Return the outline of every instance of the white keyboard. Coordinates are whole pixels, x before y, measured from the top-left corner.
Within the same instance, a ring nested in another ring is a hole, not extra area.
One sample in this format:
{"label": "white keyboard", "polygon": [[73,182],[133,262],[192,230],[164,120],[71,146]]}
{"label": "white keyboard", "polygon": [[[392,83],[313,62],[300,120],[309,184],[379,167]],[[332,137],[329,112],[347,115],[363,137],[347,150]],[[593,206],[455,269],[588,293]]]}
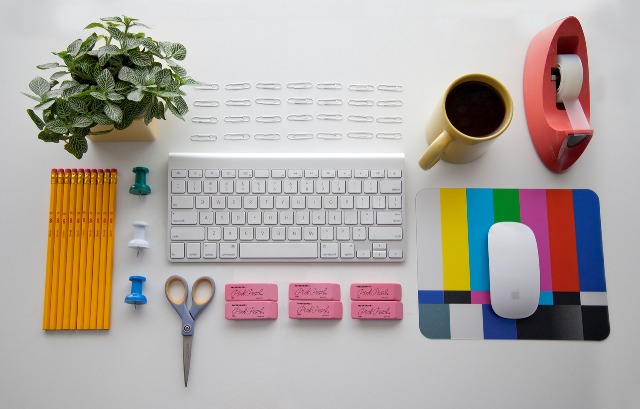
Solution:
{"label": "white keyboard", "polygon": [[405,256],[405,241],[404,154],[186,154],[170,153],[168,163],[168,257],[171,262],[263,262],[267,261],[328,262],[402,262]]}

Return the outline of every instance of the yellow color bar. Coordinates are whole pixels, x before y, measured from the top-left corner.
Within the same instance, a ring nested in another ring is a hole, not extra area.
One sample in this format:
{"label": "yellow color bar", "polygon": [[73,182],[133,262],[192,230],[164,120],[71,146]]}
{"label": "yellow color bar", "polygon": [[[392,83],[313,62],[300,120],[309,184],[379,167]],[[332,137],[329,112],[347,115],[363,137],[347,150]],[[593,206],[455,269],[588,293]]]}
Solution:
{"label": "yellow color bar", "polygon": [[440,189],[440,203],[442,227],[443,284],[444,284],[444,290],[470,291],[470,279],[467,218],[466,195],[466,189]]}

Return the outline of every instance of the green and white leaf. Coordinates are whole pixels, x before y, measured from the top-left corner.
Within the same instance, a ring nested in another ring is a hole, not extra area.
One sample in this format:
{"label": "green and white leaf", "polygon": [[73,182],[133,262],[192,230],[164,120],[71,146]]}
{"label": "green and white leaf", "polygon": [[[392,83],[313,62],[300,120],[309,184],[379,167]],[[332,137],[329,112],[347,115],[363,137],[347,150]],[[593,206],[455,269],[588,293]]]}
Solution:
{"label": "green and white leaf", "polygon": [[184,99],[182,97],[178,96],[178,97],[172,99],[173,104],[175,104],[176,109],[177,109],[181,116],[186,114],[188,111],[188,106]]}
{"label": "green and white leaf", "polygon": [[46,123],[46,128],[51,131],[55,133],[61,134],[65,134],[69,131],[66,125],[62,120],[58,119],[54,120]]}
{"label": "green and white leaf", "polygon": [[38,128],[38,129],[43,130],[45,126],[45,124],[42,120],[33,110],[29,109],[28,108],[27,112],[29,116]]}
{"label": "green and white leaf", "polygon": [[96,43],[98,39],[98,36],[94,33],[92,33],[92,35],[88,37],[85,41],[83,41],[80,47],[79,54],[88,52],[88,51],[92,50]]}
{"label": "green and white leaf", "polygon": [[55,110],[56,114],[60,117],[65,118],[70,116],[72,112],[72,108],[69,102],[63,99],[60,99],[56,101],[55,106]]}
{"label": "green and white leaf", "polygon": [[37,95],[41,97],[47,92],[50,90],[50,85],[48,81],[41,77],[35,77],[29,84],[29,88]]}
{"label": "green and white leaf", "polygon": [[72,56],[76,56],[80,50],[81,44],[82,46],[82,40],[78,39],[73,42],[67,47],[67,53],[71,54]]}
{"label": "green and white leaf", "polygon": [[36,105],[34,108],[35,111],[45,110],[52,106],[55,102],[55,100],[53,99],[41,103],[41,104]]}
{"label": "green and white leaf", "polygon": [[65,145],[64,149],[73,155],[78,159],[81,159],[84,153],[86,153],[88,149],[88,144],[86,139],[84,136],[72,135],[69,139]]}
{"label": "green and white leaf", "polygon": [[122,95],[116,92],[110,92],[106,94],[108,95],[107,96],[110,101],[121,101],[125,99],[126,98]]}
{"label": "green and white leaf", "polygon": [[24,95],[40,103],[42,100],[41,98],[30,94],[24,93],[26,92],[20,92]]}
{"label": "green and white leaf", "polygon": [[101,92],[94,91],[89,94],[94,98],[103,101],[109,100],[106,94],[102,92]]}
{"label": "green and white leaf", "polygon": [[114,26],[109,26],[108,28],[107,26],[107,30],[111,35],[111,36],[121,43],[126,39],[126,37],[125,33],[118,28]]}
{"label": "green and white leaf", "polygon": [[71,98],[67,100],[69,104],[74,111],[78,113],[83,113],[81,114],[87,113],[87,105],[84,101],[79,98]]}
{"label": "green and white leaf", "polygon": [[122,23],[123,22],[122,18],[121,18],[117,16],[113,16],[115,17],[110,17],[100,18],[101,21],[108,22],[118,22]]}
{"label": "green and white leaf", "polygon": [[146,67],[151,65],[152,61],[152,59],[150,55],[144,52],[137,50],[133,50],[129,52],[129,56],[132,62],[136,65],[142,67]]}
{"label": "green and white leaf", "polygon": [[166,60],[167,63],[171,69],[174,73],[181,77],[183,77],[187,76],[187,71],[182,67],[173,61],[171,60]]}
{"label": "green and white leaf", "polygon": [[51,62],[53,63],[48,63],[35,66],[38,67],[36,68],[43,70],[59,67],[61,67],[61,65],[60,64],[56,62]]}
{"label": "green and white leaf", "polygon": [[96,78],[96,82],[98,86],[101,90],[106,92],[111,91],[115,88],[115,82],[113,77],[111,73],[108,69],[104,69]]}
{"label": "green and white leaf", "polygon": [[67,71],[58,71],[51,75],[50,79],[53,80],[57,80],[65,76],[70,73]]}
{"label": "green and white leaf", "polygon": [[173,58],[180,61],[185,59],[187,54],[187,51],[185,46],[179,43],[173,43],[172,48],[172,54]]}
{"label": "green and white leaf", "polygon": [[92,115],[92,117],[93,121],[101,125],[109,125],[113,123],[113,121],[106,115],[102,113],[96,113]]}
{"label": "green and white leaf", "polygon": [[107,101],[106,106],[105,104],[104,112],[112,121],[117,122],[115,123],[121,122],[123,114],[122,109],[117,105]]}
{"label": "green and white leaf", "polygon": [[96,22],[95,22],[88,25],[84,28],[85,30],[95,28],[97,27],[105,29],[105,26],[103,24]]}
{"label": "green and white leaf", "polygon": [[61,137],[61,135],[50,131],[47,129],[43,129],[38,135],[38,139],[39,139],[45,142],[49,142],[58,143]]}
{"label": "green and white leaf", "polygon": [[136,89],[132,91],[127,94],[127,99],[131,101],[140,102],[144,96],[143,91],[141,88],[136,88]]}
{"label": "green and white leaf", "polygon": [[93,123],[93,121],[90,117],[86,116],[79,116],[73,119],[72,126],[78,128],[90,127]]}

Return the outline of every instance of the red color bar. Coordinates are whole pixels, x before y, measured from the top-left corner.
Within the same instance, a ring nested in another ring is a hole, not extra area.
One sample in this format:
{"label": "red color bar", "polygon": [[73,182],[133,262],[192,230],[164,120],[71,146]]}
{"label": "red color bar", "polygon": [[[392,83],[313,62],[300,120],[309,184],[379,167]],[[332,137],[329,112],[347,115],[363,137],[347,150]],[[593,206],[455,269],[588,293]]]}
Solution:
{"label": "red color bar", "polygon": [[550,256],[552,275],[552,283],[553,291],[570,292],[576,292],[580,291],[579,282],[576,239],[573,205],[573,196],[571,190],[547,190],[547,205],[549,236]]}

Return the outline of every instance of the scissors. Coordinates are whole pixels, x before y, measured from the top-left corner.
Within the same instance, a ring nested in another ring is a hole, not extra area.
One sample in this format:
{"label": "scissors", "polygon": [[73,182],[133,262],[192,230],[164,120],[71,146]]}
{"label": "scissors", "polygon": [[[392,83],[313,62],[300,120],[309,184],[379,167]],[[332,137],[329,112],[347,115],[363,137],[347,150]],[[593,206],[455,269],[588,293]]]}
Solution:
{"label": "scissors", "polygon": [[[186,280],[182,276],[173,275],[167,279],[165,286],[165,293],[168,300],[180,316],[182,321],[183,349],[183,365],[185,388],[187,385],[190,366],[193,334],[194,332],[195,320],[202,310],[204,310],[213,298],[215,291],[215,283],[211,277],[205,276],[198,278],[194,283],[192,287],[192,304],[190,308],[187,307],[188,287]],[[203,283],[208,283],[211,287],[211,293],[203,300],[196,299],[196,293],[198,286]],[[178,283],[182,286],[183,292],[182,296],[178,299],[173,298],[170,294],[170,286],[174,283]]]}

